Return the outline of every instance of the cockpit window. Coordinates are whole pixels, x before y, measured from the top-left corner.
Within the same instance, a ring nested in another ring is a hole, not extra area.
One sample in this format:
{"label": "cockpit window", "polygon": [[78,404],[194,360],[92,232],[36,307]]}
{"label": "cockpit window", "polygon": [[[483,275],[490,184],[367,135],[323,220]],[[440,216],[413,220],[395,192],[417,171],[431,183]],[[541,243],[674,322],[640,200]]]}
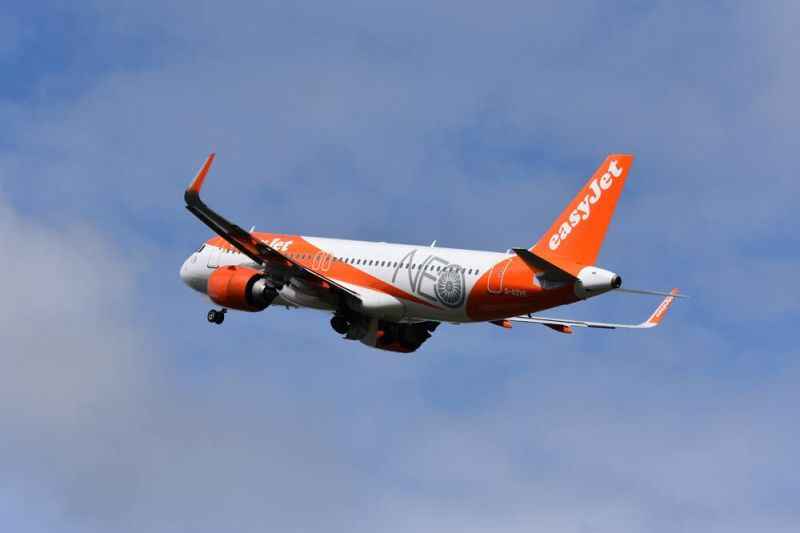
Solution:
{"label": "cockpit window", "polygon": [[204,243],[197,251],[196,253],[198,253],[202,252],[206,245]]}

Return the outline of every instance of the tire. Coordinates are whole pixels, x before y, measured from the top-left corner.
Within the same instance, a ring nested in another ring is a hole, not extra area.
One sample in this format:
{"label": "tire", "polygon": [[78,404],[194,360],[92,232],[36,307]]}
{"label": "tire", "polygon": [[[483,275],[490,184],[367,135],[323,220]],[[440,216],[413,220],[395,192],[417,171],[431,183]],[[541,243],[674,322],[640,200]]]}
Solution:
{"label": "tire", "polygon": [[207,314],[207,318],[208,322],[213,323],[217,323],[219,313],[215,310],[211,309]]}
{"label": "tire", "polygon": [[343,335],[347,333],[349,329],[349,324],[347,320],[343,317],[339,315],[335,315],[330,322],[332,328],[338,333]]}

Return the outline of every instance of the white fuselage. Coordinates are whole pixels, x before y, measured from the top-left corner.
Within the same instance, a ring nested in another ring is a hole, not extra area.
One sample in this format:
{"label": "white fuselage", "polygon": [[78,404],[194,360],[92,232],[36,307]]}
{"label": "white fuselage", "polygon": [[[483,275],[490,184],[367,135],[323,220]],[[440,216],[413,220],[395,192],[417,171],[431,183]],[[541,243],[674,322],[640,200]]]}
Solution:
{"label": "white fuselage", "polygon": [[[351,287],[362,295],[363,306],[360,310],[366,314],[406,321],[425,320],[456,322],[472,321],[466,311],[467,300],[478,280],[494,267],[514,255],[495,252],[314,237],[299,237],[302,244],[293,239],[265,241],[293,260],[346,287]],[[214,238],[187,259],[181,268],[181,277],[191,287],[205,294],[209,276],[215,270],[229,265],[244,266],[259,269],[259,265],[237,250],[222,243],[215,245]],[[330,311],[332,306],[316,297],[301,284],[293,282],[280,289],[278,298],[272,305],[306,307]],[[336,265],[348,265],[386,285],[381,286],[373,282],[368,286],[353,277],[351,268],[344,273]],[[387,293],[385,288],[392,288],[414,297],[413,299]],[[398,303],[394,307],[389,299],[395,299]]]}

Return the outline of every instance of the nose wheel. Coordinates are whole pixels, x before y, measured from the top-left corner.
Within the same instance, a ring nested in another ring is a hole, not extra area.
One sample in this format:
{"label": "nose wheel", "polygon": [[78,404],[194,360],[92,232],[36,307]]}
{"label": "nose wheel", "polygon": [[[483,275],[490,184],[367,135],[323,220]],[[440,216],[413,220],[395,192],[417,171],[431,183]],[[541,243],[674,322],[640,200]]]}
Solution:
{"label": "nose wheel", "polygon": [[223,323],[227,309],[222,308],[224,309],[218,310],[213,309],[208,312],[207,317],[208,322],[218,324],[218,325]]}

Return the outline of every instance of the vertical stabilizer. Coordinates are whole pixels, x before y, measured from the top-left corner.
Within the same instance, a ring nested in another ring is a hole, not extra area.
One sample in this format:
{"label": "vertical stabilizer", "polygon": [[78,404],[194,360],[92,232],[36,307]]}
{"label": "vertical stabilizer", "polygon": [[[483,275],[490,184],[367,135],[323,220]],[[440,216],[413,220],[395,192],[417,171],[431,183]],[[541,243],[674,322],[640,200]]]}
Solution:
{"label": "vertical stabilizer", "polygon": [[584,265],[594,265],[624,184],[634,158],[632,155],[612,154],[604,162],[549,229],[530,250],[541,257],[552,258],[557,265],[559,259]]}

